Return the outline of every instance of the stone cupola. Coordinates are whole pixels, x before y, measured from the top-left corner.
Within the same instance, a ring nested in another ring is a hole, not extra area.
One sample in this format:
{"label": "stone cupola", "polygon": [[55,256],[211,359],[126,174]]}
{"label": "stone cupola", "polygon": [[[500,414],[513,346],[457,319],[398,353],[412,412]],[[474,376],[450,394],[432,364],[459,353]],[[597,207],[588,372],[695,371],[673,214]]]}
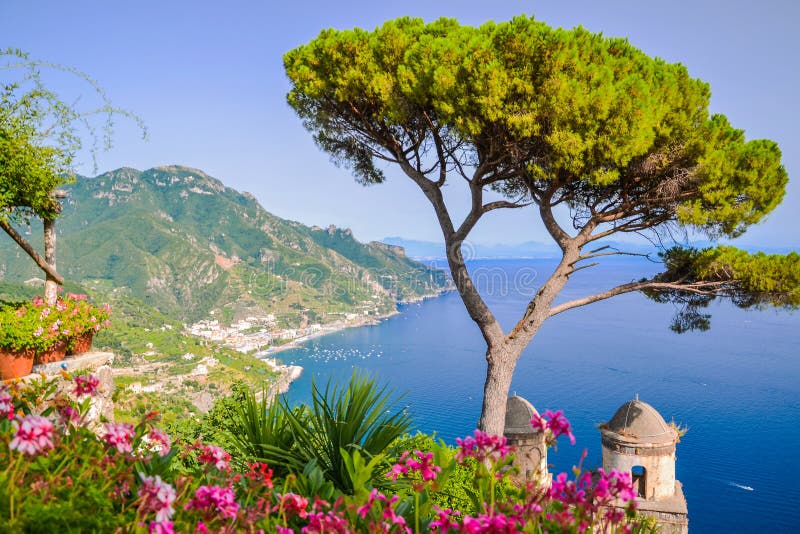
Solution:
{"label": "stone cupola", "polygon": [[547,470],[547,450],[544,433],[532,427],[530,420],[539,414],[531,403],[525,399],[514,394],[507,401],[504,431],[504,435],[507,439],[508,444],[516,449],[514,464],[519,470],[520,476],[528,480],[538,480],[540,484],[549,485],[551,477]]}
{"label": "stone cupola", "polygon": [[638,496],[637,507],[642,514],[657,518],[662,532],[685,532],[688,527],[687,508],[681,485],[676,479],[675,471],[676,455],[676,445],[679,440],[679,434],[676,428],[666,422],[656,409],[649,404],[637,398],[624,403],[609,421],[600,426],[602,446],[602,467],[607,472],[613,469],[631,474],[634,488]]}

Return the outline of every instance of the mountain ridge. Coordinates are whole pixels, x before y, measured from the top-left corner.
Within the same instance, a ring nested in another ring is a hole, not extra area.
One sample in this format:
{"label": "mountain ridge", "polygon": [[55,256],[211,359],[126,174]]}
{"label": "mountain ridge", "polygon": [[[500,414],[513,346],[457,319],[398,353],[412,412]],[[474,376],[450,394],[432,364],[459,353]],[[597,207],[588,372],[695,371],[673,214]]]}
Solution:
{"label": "mountain ridge", "polygon": [[[439,291],[445,284],[444,274],[411,260],[394,246],[356,241],[349,230],[336,228],[316,229],[269,214],[252,194],[241,193],[199,169],[177,165],[164,165],[141,171],[126,166],[94,177],[78,177],[76,183],[65,187],[69,194],[57,224],[59,269],[67,279],[89,283],[100,291],[126,291],[164,313],[186,321],[207,317],[213,311],[225,315],[284,314],[287,322],[307,320],[324,322],[328,313],[356,312],[379,315],[393,310],[397,300],[413,299]],[[0,243],[3,254],[0,279],[20,282],[42,274],[9,241]],[[36,228],[30,236],[37,247],[42,243]]]}

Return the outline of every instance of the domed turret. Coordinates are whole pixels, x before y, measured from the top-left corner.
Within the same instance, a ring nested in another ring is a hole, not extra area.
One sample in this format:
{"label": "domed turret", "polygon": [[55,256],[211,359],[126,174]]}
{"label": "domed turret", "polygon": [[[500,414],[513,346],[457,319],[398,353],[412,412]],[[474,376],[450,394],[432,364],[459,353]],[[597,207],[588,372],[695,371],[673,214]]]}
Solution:
{"label": "domed turret", "polygon": [[610,421],[603,427],[604,435],[614,436],[617,441],[631,443],[674,444],[677,440],[677,433],[675,429],[666,423],[661,415],[650,405],[637,399],[636,399],[627,402],[620,407]]}
{"label": "domed turret", "polygon": [[547,471],[547,450],[544,433],[532,427],[530,420],[539,414],[531,403],[525,399],[514,394],[507,401],[504,431],[504,436],[508,439],[508,444],[516,448],[515,465],[519,468],[520,475],[527,479],[537,479],[540,484],[549,486],[551,477]]}
{"label": "domed turret", "polygon": [[602,464],[605,471],[613,469],[631,474],[635,491],[638,495],[638,508],[641,513],[655,517],[664,532],[687,532],[688,526],[686,503],[680,483],[675,478],[676,446],[680,436],[674,426],[667,424],[657,410],[647,403],[640,400],[636,398],[623,404],[608,422],[600,426],[602,445]]}

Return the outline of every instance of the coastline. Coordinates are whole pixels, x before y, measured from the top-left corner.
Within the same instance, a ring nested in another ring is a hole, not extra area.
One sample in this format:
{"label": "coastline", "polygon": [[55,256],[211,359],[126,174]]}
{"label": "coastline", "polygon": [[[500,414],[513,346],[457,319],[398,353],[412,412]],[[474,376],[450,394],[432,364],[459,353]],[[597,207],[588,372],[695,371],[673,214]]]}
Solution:
{"label": "coastline", "polygon": [[[255,352],[253,356],[263,361],[281,375],[269,389],[270,394],[282,394],[288,392],[290,385],[303,374],[303,366],[287,365],[278,362],[274,355],[287,350],[298,348],[308,341],[352,328],[357,328],[376,325],[387,319],[402,313],[397,308],[391,312],[373,317],[365,317],[360,321],[349,323],[333,323],[319,331],[296,338],[289,342],[277,347],[271,347],[265,350]],[[438,297],[447,292],[455,289],[448,287],[432,293],[398,301],[397,305],[404,305],[419,304],[428,299]]]}

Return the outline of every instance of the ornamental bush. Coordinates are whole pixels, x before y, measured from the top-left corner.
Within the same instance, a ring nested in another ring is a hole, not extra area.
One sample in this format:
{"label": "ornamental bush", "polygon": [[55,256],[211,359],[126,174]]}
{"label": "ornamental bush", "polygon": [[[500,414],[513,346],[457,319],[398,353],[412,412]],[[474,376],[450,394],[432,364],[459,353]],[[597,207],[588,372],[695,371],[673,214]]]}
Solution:
{"label": "ornamental bush", "polygon": [[[630,474],[615,472],[557,474],[550,488],[517,479],[512,465],[513,451],[502,438],[477,432],[454,448],[420,435],[399,440],[387,452],[372,456],[353,447],[340,450],[353,492],[337,490],[313,458],[300,473],[279,476],[264,462],[243,462],[215,444],[173,441],[157,425],[157,413],[146,414],[137,424],[121,423],[89,424],[87,417],[96,382],[90,374],[72,378],[75,386],[70,395],[55,397],[53,382],[44,378],[32,383],[0,384],[0,525],[8,532],[69,531],[174,533],[239,532],[319,533],[506,532],[642,532],[652,527],[636,520]],[[536,422],[555,438],[558,433],[569,435],[569,422],[561,415]],[[461,509],[442,505],[443,494],[458,485],[471,503]],[[378,488],[372,482],[378,478],[387,481]],[[403,443],[415,449],[404,451]]]}

